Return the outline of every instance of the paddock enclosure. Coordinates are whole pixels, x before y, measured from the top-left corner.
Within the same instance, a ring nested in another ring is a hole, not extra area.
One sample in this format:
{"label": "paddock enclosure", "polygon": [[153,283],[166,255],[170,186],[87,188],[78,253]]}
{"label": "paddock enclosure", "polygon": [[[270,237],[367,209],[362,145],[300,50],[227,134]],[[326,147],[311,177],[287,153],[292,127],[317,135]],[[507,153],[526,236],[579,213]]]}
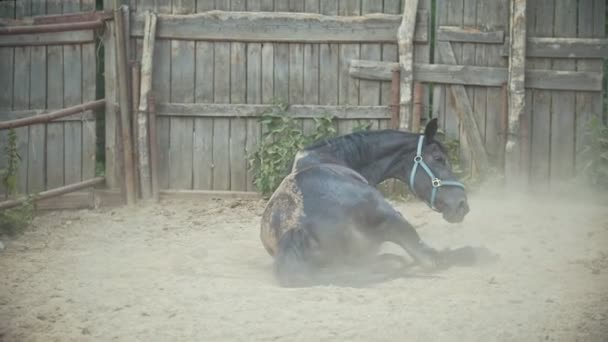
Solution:
{"label": "paddock enclosure", "polygon": [[[0,2],[0,15],[4,20],[0,40],[1,68],[0,117],[3,121],[31,117],[94,100],[104,100],[104,105],[72,116],[16,127],[21,160],[19,190],[31,194],[101,177],[112,194],[128,192],[132,182],[137,189],[142,168],[137,155],[142,144],[137,135],[145,14],[152,11],[158,23],[154,34],[151,93],[155,101],[155,115],[144,113],[156,124],[154,140],[157,151],[154,173],[160,191],[209,191],[256,192],[245,157],[257,147],[263,132],[257,118],[277,101],[289,104],[288,112],[298,119],[304,132],[313,130],[313,117],[331,113],[339,133],[348,133],[357,124],[371,122],[373,129],[392,127],[416,131],[428,116],[438,117],[448,139],[459,140],[462,160],[471,171],[494,167],[500,170],[516,169],[515,174],[542,191],[573,177],[582,164],[579,154],[585,143],[585,123],[592,115],[602,115],[603,59],[606,55],[605,0],[530,0],[526,2],[502,0],[457,0],[408,2],[396,0],[311,0],[305,1],[231,0],[134,0],[121,2],[124,45],[117,50],[116,14],[113,1],[107,1],[96,12],[93,0],[75,1],[25,0]],[[412,59],[399,52],[397,35],[404,12],[414,30],[404,44],[404,52],[411,46]],[[517,144],[514,157],[508,157],[505,147],[510,136]],[[52,30],[44,25],[67,25],[71,23],[77,26]],[[121,75],[125,74],[125,99],[121,98]],[[0,141],[6,142],[8,131],[0,129]],[[83,198],[74,193],[72,203],[81,203]],[[120,60],[126,60],[125,70],[120,69]]]}

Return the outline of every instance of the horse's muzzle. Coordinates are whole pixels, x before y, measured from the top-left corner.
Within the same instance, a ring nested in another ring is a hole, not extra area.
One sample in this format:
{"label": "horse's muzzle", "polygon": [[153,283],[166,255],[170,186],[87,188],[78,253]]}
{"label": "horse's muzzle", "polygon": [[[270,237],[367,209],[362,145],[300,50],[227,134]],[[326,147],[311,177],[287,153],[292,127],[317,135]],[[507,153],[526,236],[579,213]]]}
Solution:
{"label": "horse's muzzle", "polygon": [[455,205],[446,207],[442,212],[444,219],[450,223],[459,223],[463,221],[465,216],[467,215],[470,210],[466,198],[458,201]]}

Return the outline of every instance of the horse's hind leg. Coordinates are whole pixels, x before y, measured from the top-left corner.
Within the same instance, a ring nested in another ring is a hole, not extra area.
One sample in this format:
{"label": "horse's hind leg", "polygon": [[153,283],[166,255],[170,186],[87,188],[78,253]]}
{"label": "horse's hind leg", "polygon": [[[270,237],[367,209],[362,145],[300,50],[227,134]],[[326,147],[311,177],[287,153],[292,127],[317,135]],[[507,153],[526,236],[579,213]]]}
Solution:
{"label": "horse's hind leg", "polygon": [[367,286],[403,277],[404,268],[380,269],[376,267],[356,268],[325,267],[323,255],[316,241],[306,229],[294,229],[286,232],[279,241],[277,252],[275,256],[274,271],[279,284],[284,287],[305,287],[321,285],[327,285],[361,287]]}
{"label": "horse's hind leg", "polygon": [[291,229],[284,233],[279,240],[274,262],[274,272],[277,279],[281,286],[288,287],[297,287],[313,285],[312,278],[314,271],[314,262],[316,242],[307,230],[301,229]]}

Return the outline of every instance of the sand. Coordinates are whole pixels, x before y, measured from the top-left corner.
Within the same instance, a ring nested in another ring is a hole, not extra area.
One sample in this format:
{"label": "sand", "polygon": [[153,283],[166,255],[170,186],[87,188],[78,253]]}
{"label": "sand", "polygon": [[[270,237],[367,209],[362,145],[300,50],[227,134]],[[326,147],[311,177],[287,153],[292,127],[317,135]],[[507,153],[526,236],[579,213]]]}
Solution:
{"label": "sand", "polygon": [[278,288],[271,272],[272,261],[259,242],[259,222],[264,203],[260,200],[165,201],[157,205],[139,205],[132,209],[127,208],[53,212],[37,217],[30,228],[16,239],[4,240],[7,249],[0,251],[0,341],[398,341],[608,341],[608,212],[606,204],[583,199],[560,202],[478,194],[469,199],[472,211],[462,224],[449,224],[421,203],[397,203],[396,207],[415,225],[424,239],[435,248],[453,248],[465,245],[485,246],[501,257],[496,263],[471,267],[456,267],[437,273],[435,278],[404,278],[366,288],[350,288],[327,286],[299,289]]}

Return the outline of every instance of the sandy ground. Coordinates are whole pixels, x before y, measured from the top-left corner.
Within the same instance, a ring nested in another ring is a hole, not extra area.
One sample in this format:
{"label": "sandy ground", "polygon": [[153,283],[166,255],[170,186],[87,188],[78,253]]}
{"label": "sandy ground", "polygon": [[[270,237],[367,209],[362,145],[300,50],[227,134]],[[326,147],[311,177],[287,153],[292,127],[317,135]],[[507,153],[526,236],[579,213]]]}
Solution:
{"label": "sandy ground", "polygon": [[278,288],[271,273],[271,261],[258,240],[262,201],[214,200],[199,202],[165,202],[156,206],[49,213],[37,218],[31,228],[19,238],[5,242],[6,249],[0,252],[0,341],[451,341],[608,341],[608,212],[606,204],[576,201],[558,203],[510,197],[477,195],[471,198],[472,211],[463,224],[451,225],[420,203],[396,204],[399,210],[416,225],[425,241],[438,248],[482,245],[500,255],[500,260],[492,265],[453,268],[439,273],[435,279],[413,278],[400,279],[368,288],[344,288],[329,286],[300,289]]}

